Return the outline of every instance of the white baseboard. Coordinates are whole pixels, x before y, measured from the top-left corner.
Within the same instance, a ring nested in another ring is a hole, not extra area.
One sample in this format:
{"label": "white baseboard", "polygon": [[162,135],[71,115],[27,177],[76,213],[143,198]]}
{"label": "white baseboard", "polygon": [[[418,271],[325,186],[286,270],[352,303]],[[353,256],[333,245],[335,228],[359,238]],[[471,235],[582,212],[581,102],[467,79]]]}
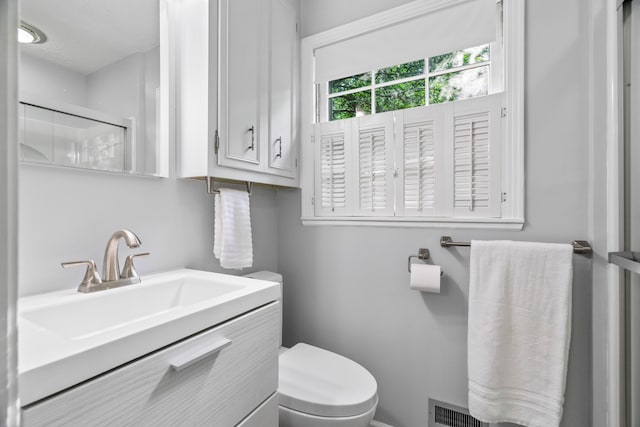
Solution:
{"label": "white baseboard", "polygon": [[391,426],[383,423],[375,420],[374,420],[370,422],[370,427],[393,427]]}

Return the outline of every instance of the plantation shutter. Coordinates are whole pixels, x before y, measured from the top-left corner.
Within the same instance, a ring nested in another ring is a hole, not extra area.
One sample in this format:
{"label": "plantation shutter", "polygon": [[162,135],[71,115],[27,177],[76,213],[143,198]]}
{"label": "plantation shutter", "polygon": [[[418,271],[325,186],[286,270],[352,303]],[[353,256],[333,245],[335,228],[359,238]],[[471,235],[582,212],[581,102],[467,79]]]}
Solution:
{"label": "plantation shutter", "polygon": [[501,175],[502,93],[488,96],[349,119],[314,124],[315,172],[315,215],[319,217],[350,217],[467,218],[499,218],[501,214]]}
{"label": "plantation shutter", "polygon": [[393,167],[394,163],[393,152],[393,111],[354,119],[353,138],[357,143],[354,147],[357,152],[354,157],[358,159],[358,174],[357,178],[358,192],[358,208],[357,215],[378,216],[393,216]]}
{"label": "plantation shutter", "polygon": [[401,179],[397,184],[399,199],[398,214],[404,216],[434,216],[439,214],[440,208],[445,201],[443,191],[445,166],[444,168],[442,116],[440,106],[419,107],[411,110],[399,111],[397,120],[399,144],[397,157],[400,165],[399,175]]}
{"label": "plantation shutter", "polygon": [[501,94],[484,97],[453,103],[452,131],[453,139],[453,190],[454,198],[453,203],[454,217],[500,217],[500,146],[501,124],[500,116],[501,100]]}
{"label": "plantation shutter", "polygon": [[347,120],[324,123],[315,125],[314,142],[316,146],[316,184],[314,201],[316,215],[323,216],[345,216],[350,214],[350,202],[347,192],[349,187],[351,163],[350,146],[348,139],[351,127],[351,121]]}

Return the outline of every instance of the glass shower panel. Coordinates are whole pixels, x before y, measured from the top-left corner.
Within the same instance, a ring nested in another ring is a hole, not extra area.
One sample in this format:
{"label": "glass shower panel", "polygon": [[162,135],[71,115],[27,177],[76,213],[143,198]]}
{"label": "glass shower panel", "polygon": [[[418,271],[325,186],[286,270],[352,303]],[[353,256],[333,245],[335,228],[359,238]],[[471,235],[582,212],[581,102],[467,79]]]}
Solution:
{"label": "glass shower panel", "polygon": [[20,104],[20,155],[22,160],[32,162],[91,169],[123,172],[127,172],[127,128],[112,124],[28,104]]}
{"label": "glass shower panel", "polygon": [[21,160],[42,163],[51,163],[53,158],[53,111],[48,110],[28,105],[20,104],[20,133],[21,137],[20,144],[20,156]]}
{"label": "glass shower panel", "polygon": [[125,129],[121,127],[67,114],[55,112],[53,118],[54,164],[102,170],[121,171],[125,170]]}

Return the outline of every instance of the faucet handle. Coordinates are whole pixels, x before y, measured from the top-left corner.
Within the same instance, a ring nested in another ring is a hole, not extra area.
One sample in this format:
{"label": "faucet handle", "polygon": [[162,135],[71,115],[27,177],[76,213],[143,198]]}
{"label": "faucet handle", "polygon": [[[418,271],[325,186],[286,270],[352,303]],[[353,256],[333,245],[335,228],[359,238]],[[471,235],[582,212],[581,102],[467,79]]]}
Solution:
{"label": "faucet handle", "polygon": [[81,261],[64,262],[60,264],[64,268],[68,268],[77,266],[86,265],[87,267],[84,277],[78,288],[78,292],[89,292],[90,288],[102,283],[99,273],[97,271],[95,263],[93,260]]}
{"label": "faucet handle", "polygon": [[129,255],[126,258],[124,266],[120,277],[124,279],[129,278],[138,277],[138,274],[133,263],[133,259],[137,257],[151,255],[147,252],[145,253],[141,253]]}

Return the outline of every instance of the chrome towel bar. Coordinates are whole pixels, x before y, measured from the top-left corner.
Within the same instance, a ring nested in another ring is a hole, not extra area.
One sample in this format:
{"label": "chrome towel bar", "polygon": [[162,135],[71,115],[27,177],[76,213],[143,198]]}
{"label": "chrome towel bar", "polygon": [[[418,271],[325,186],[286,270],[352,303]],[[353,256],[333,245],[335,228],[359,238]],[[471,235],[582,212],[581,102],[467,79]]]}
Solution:
{"label": "chrome towel bar", "polygon": [[640,275],[640,252],[623,251],[621,252],[610,252],[608,255],[608,262],[624,269]]}
{"label": "chrome towel bar", "polygon": [[[220,194],[220,191],[214,189],[215,178],[213,177],[206,177],[205,179],[207,187],[207,193],[210,194]],[[248,181],[246,181],[245,183],[247,192],[250,196],[252,194],[253,184],[252,182]]]}
{"label": "chrome towel bar", "polygon": [[[576,240],[571,243],[572,244],[574,253],[579,254],[592,254],[592,248],[588,241],[580,240]],[[454,242],[451,237],[447,236],[442,236],[440,240],[440,245],[445,248],[457,246],[466,247],[470,247],[472,242]]]}

